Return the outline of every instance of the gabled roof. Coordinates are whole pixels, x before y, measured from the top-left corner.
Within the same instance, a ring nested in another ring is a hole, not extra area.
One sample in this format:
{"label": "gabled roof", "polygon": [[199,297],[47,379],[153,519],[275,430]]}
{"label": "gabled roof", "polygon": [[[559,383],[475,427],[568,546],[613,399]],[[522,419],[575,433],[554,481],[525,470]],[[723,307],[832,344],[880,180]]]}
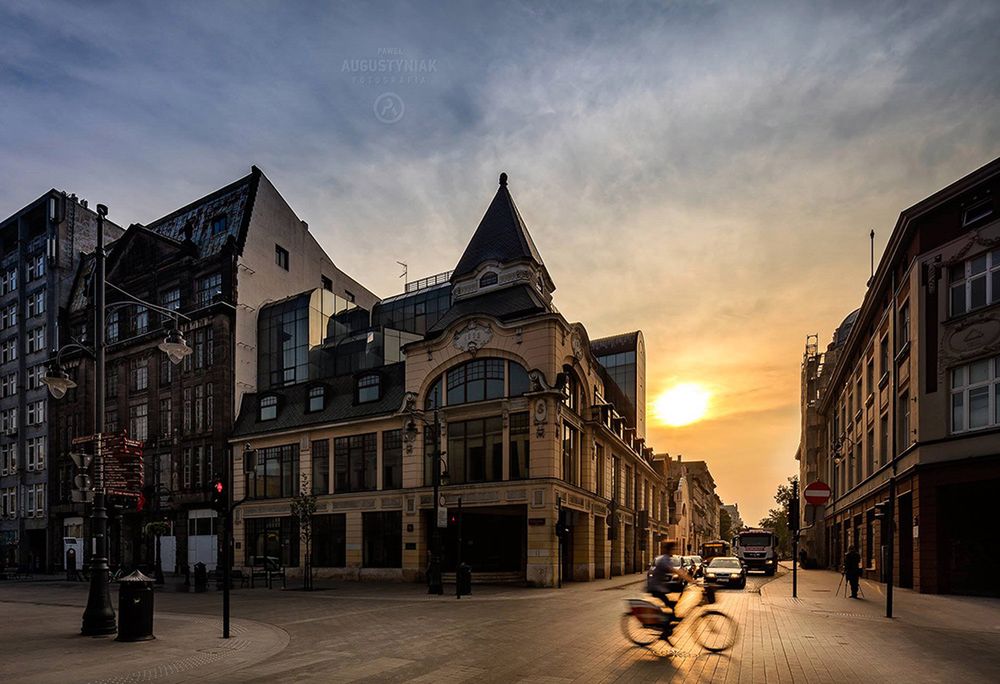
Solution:
{"label": "gabled roof", "polygon": [[500,177],[500,186],[465,251],[459,261],[451,277],[452,282],[474,272],[479,265],[487,261],[506,263],[522,260],[530,261],[544,267],[542,260],[519,213],[507,188],[507,176],[504,172]]}

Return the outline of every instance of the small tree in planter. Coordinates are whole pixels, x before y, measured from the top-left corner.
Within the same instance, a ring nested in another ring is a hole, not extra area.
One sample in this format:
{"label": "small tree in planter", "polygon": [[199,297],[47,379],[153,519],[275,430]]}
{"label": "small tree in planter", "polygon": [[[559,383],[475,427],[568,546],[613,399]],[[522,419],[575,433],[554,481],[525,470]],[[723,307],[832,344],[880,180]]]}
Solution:
{"label": "small tree in planter", "polygon": [[290,506],[292,515],[297,519],[299,527],[299,535],[305,550],[305,558],[303,572],[303,590],[309,590],[313,589],[312,574],[311,545],[312,533],[312,520],[316,510],[317,497],[311,493],[310,478],[303,472],[300,476],[300,487],[298,493],[291,499]]}

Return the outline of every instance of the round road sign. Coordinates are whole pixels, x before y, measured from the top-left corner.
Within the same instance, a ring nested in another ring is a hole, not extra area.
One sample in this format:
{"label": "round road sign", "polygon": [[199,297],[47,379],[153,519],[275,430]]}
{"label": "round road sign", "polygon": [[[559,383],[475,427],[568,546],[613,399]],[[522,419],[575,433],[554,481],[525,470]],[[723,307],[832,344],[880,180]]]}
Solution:
{"label": "round road sign", "polygon": [[823,505],[829,500],[831,493],[830,487],[822,481],[815,481],[807,486],[803,491],[803,495],[807,503],[811,505]]}

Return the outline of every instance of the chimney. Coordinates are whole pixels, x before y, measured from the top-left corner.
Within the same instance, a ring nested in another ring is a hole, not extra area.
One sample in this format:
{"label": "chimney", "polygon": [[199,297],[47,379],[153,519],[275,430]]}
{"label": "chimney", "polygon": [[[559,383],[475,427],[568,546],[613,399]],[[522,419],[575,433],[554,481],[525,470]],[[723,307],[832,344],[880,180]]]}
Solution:
{"label": "chimney", "polygon": [[680,454],[678,454],[677,458],[677,462],[680,463],[682,459],[682,455]]}

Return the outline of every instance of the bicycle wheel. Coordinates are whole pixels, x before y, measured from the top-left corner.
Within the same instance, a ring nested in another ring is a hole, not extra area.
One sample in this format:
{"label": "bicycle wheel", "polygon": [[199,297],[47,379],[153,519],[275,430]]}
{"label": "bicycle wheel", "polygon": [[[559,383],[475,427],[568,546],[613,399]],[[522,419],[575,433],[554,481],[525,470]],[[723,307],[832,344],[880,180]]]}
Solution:
{"label": "bicycle wheel", "polygon": [[719,652],[730,648],[735,644],[738,628],[736,621],[728,615],[716,610],[705,610],[695,617],[691,629],[695,641],[705,649],[711,652]]}
{"label": "bicycle wheel", "polygon": [[621,618],[621,626],[624,636],[633,643],[640,646],[648,646],[661,638],[662,632],[662,628],[657,625],[648,625],[639,620],[635,615],[630,612],[625,612]]}

